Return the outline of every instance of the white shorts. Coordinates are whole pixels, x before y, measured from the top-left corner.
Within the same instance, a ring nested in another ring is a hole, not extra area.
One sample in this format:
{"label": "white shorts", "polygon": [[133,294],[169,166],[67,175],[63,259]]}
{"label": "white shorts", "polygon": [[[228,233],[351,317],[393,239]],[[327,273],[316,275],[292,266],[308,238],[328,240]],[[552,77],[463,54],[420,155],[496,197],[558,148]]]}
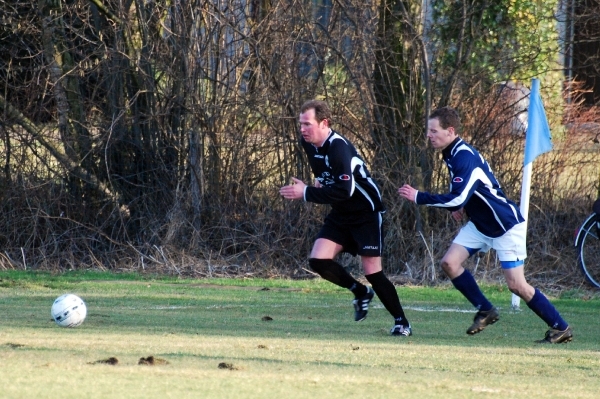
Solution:
{"label": "white shorts", "polygon": [[523,261],[527,257],[526,248],[526,222],[520,223],[514,226],[503,235],[496,238],[491,238],[480,233],[472,222],[468,222],[465,226],[463,226],[453,241],[455,243],[470,249],[478,249],[482,252],[488,252],[491,247],[497,252],[498,258],[501,262],[506,262],[506,266],[503,264],[504,269],[511,262]]}

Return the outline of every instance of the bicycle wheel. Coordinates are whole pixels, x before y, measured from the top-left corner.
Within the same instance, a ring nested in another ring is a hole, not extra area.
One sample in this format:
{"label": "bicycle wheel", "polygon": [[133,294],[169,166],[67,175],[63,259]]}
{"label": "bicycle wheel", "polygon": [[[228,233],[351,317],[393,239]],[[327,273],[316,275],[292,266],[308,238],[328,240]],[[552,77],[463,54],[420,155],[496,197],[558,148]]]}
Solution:
{"label": "bicycle wheel", "polygon": [[578,245],[579,264],[588,281],[596,287],[600,288],[600,215],[596,214],[586,220],[580,230],[581,238]]}

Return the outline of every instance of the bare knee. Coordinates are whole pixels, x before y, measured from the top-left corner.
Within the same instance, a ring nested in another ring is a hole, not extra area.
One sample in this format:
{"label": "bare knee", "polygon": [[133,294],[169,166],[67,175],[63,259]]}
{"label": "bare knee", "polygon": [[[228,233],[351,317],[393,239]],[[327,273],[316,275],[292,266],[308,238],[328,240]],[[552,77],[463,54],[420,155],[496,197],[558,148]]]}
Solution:
{"label": "bare knee", "polygon": [[443,258],[440,263],[441,268],[450,279],[453,279],[459,276],[464,270],[461,263],[459,263],[453,262],[445,258]]}
{"label": "bare knee", "polygon": [[525,281],[507,281],[508,289],[514,294],[522,298],[525,302],[529,302],[532,299],[535,292],[535,289]]}
{"label": "bare knee", "polygon": [[508,288],[512,293],[518,296],[527,302],[529,302],[533,297],[535,293],[535,289],[526,281],[523,270],[523,267],[519,267],[517,268],[503,269]]}
{"label": "bare knee", "polygon": [[443,257],[440,263],[441,266],[446,275],[451,279],[453,279],[461,275],[464,271],[462,264],[469,257],[469,253],[466,248],[458,244],[453,243]]}
{"label": "bare knee", "polygon": [[514,294],[520,297],[522,296],[523,292],[523,287],[520,285],[512,284],[514,285],[508,284],[508,289]]}

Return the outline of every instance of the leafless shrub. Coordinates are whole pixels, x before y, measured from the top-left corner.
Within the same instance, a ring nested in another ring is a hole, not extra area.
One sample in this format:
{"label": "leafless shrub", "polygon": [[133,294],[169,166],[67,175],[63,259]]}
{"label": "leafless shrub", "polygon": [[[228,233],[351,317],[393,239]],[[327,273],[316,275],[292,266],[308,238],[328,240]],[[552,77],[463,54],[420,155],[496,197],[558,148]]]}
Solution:
{"label": "leafless shrub", "polygon": [[[451,71],[433,62],[448,48],[438,48],[430,56],[419,1],[406,8],[403,2],[374,3],[354,1],[328,2],[329,7],[311,9],[299,1],[254,2],[197,0],[190,2],[107,2],[41,1],[35,10],[28,1],[0,1],[0,88],[0,150],[3,154],[0,178],[0,245],[0,269],[55,270],[90,269],[168,274],[185,277],[245,276],[311,278],[305,262],[327,207],[281,200],[277,191],[292,175],[310,182],[312,178],[297,142],[297,108],[309,97],[327,98],[335,113],[335,128],[352,139],[366,159],[381,186],[387,206],[385,269],[400,284],[432,284],[445,280],[437,264],[458,227],[443,210],[418,208],[398,199],[395,189],[405,181],[432,192],[447,190],[446,168],[426,145],[423,133],[427,113],[433,105],[460,105],[467,138],[487,157],[509,196],[518,201],[522,169],[523,134],[514,134],[520,99],[505,95],[484,73],[457,62]],[[572,88],[564,116],[566,132],[555,138],[555,150],[536,160],[529,220],[530,276],[566,285],[578,282],[570,240],[572,229],[582,220],[598,191],[596,134],[597,111],[582,104]],[[474,258],[469,265],[482,278],[494,280],[500,275],[493,254]],[[461,38],[467,60],[469,44],[480,28],[475,20]],[[356,260],[345,256],[341,259],[358,275],[362,273]],[[500,52],[494,60],[511,72],[512,65]],[[475,18],[485,7],[468,13]]]}

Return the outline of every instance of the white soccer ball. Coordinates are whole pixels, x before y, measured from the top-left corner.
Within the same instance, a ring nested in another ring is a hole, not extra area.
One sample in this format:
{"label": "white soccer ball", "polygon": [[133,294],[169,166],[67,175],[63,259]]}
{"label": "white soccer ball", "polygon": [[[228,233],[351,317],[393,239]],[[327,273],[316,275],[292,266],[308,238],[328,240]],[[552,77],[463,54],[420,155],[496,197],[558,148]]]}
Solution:
{"label": "white soccer ball", "polygon": [[87,311],[86,305],[81,298],[73,294],[66,294],[57,298],[54,302],[51,308],[51,314],[55,322],[62,327],[76,327],[83,323],[86,317]]}

